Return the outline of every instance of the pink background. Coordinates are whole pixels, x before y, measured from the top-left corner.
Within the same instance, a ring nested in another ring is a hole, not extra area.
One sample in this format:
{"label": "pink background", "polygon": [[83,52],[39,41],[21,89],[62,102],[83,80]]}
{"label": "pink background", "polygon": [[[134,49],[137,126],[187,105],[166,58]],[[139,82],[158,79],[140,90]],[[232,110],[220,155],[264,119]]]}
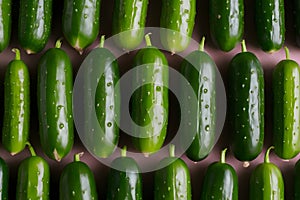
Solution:
{"label": "pink background", "polygon": [[[106,189],[108,168],[91,156],[82,145],[77,135],[75,138],[75,143],[72,152],[59,163],[51,160],[46,157],[41,150],[39,141],[36,100],[36,81],[37,63],[41,55],[49,48],[53,47],[56,39],[62,36],[61,27],[61,14],[63,5],[62,1],[54,0],[53,12],[54,10],[52,33],[46,48],[41,53],[34,55],[26,55],[22,50],[22,58],[30,69],[31,79],[31,123],[30,140],[36,150],[38,155],[43,156],[51,166],[51,199],[58,199],[58,186],[60,173],[65,165],[72,161],[74,153],[85,151],[86,152],[81,160],[88,164],[94,172],[97,183],[99,199],[104,199]],[[243,163],[236,160],[233,156],[230,150],[227,154],[227,160],[229,164],[233,165],[237,172],[239,177],[239,195],[241,199],[248,199],[249,176],[256,165],[263,161],[265,149],[271,145],[272,131],[272,109],[271,105],[272,99],[271,83],[272,71],[274,67],[280,60],[285,58],[284,49],[272,54],[264,53],[257,45],[254,27],[254,17],[253,13],[254,5],[254,1],[248,0],[245,3],[245,31],[244,38],[246,39],[247,49],[255,53],[261,62],[264,69],[265,77],[265,107],[265,125],[266,123],[265,134],[264,149],[262,154],[256,159],[250,163],[250,167],[244,169]],[[208,13],[208,1],[204,0],[197,0],[197,7],[196,22],[193,34],[193,39],[199,41],[202,36],[206,36],[206,42],[205,49],[214,59],[220,71],[225,82],[226,82],[226,73],[229,62],[236,53],[240,52],[240,47],[239,45],[229,53],[225,53],[219,50],[213,45],[209,34]],[[192,185],[193,199],[198,199],[200,194],[201,186],[206,169],[209,164],[219,159],[219,154],[222,149],[229,146],[230,140],[230,128],[226,125],[219,140],[210,155],[203,161],[196,163],[191,162],[184,155],[183,157],[190,169],[192,181]],[[8,63],[14,58],[14,54],[10,50],[14,47],[19,47],[17,40],[17,6],[14,6],[11,46],[0,54],[0,122],[2,122],[3,112],[3,83],[5,70]],[[292,8],[291,1],[286,1],[286,45],[290,51],[290,57],[300,63],[300,48],[296,47],[293,23]],[[293,194],[293,167],[299,156],[289,161],[284,161],[280,159],[273,153],[271,153],[270,160],[279,166],[283,174],[285,181],[285,191],[286,199],[291,199]],[[21,153],[13,157],[3,149],[0,143],[0,156],[3,157],[10,167],[10,197],[14,199],[15,193],[17,167],[23,158],[29,156],[29,151],[25,150]],[[100,35],[105,34],[107,38],[111,36],[112,0],[102,0],[101,5]],[[152,27],[159,27],[160,0],[150,0],[148,9],[147,26]],[[85,52],[82,57],[64,41],[62,47],[71,57],[75,75],[81,63],[89,51],[98,44],[99,38]],[[171,135],[176,131],[178,119],[176,113],[178,110],[173,96],[170,97],[170,109],[169,132]],[[145,199],[153,199],[153,173],[147,173],[143,175],[143,190]],[[132,52],[125,56],[121,57],[119,61],[121,74],[125,73],[131,66],[133,57],[136,52]],[[166,53],[170,65],[178,70],[180,58]],[[129,141],[125,134],[121,132],[121,143],[122,145]]]}

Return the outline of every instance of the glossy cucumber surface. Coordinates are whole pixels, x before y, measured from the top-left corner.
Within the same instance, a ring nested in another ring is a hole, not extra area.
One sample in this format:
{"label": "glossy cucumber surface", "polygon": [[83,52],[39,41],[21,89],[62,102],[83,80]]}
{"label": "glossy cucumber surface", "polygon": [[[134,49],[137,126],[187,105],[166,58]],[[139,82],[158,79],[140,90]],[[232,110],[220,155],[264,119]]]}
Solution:
{"label": "glossy cucumber surface", "polygon": [[72,162],[65,166],[60,177],[59,186],[59,199],[62,200],[97,200],[98,198],[96,184],[93,173],[89,167],[88,165],[81,161],[79,159],[80,154],[76,154],[75,157],[74,162]]}
{"label": "glossy cucumber surface", "polygon": [[242,38],[244,30],[244,0],[226,0],[228,1],[220,0],[210,0],[209,3],[209,15],[210,33],[212,37],[213,41],[217,47],[224,51],[229,51],[233,49],[236,45],[236,44],[240,42]]}
{"label": "glossy cucumber surface", "polygon": [[237,159],[243,161],[250,161],[256,158],[262,152],[264,137],[264,79],[263,70],[260,62],[254,54],[246,51],[244,43],[243,45],[243,51],[235,56],[231,61],[229,65],[228,74],[228,117],[232,139],[231,138],[232,151]]}
{"label": "glossy cucumber surface", "polygon": [[43,50],[47,43],[51,32],[52,8],[52,0],[20,0],[19,20],[18,27],[18,39],[21,46],[29,54],[37,53]]}
{"label": "glossy cucumber surface", "polygon": [[[191,103],[188,98],[185,98],[183,111],[186,111],[182,115],[185,126],[185,131],[189,131],[191,127],[187,124],[190,123],[189,119],[195,120],[194,122],[197,126],[194,140],[186,152],[186,154],[191,160],[195,161],[199,161],[205,158],[210,152],[214,146],[215,138],[216,110],[216,85],[215,87],[216,65],[212,59],[204,50],[204,38],[199,50],[194,51],[185,58],[181,64],[181,72],[188,81],[193,89],[197,97],[197,104]],[[196,118],[190,117],[185,117],[186,114],[189,114],[188,110],[197,110]],[[182,93],[184,97],[188,97],[188,93],[185,89]]]}
{"label": "glossy cucumber surface", "polygon": [[2,52],[9,44],[11,36],[11,20],[12,22],[11,10],[12,4],[11,6],[12,1],[10,0],[0,0],[0,39],[0,52]]}
{"label": "glossy cucumber surface", "polygon": [[275,148],[275,152],[280,158],[285,159],[290,159],[296,156],[300,151],[300,109],[300,69],[298,63],[297,63],[289,58],[288,51],[286,47],[287,55],[287,59],[280,61],[275,67],[273,73],[273,78],[272,82],[273,88],[273,144]]}
{"label": "glossy cucumber surface", "polygon": [[73,130],[72,94],[73,84],[73,70],[69,56],[60,48],[60,40],[58,40],[55,48],[48,49],[40,59],[38,65],[38,85],[37,89],[38,99],[39,129],[41,145],[46,155],[52,159],[59,161],[69,153],[73,145],[73,139],[74,135]]}
{"label": "glossy cucumber surface", "polygon": [[112,34],[115,35],[114,39],[117,45],[126,50],[131,50],[139,46],[142,41],[144,37],[144,30],[146,19],[147,14],[148,0],[115,0],[114,3],[112,23]]}
{"label": "glossy cucumber surface", "polygon": [[255,0],[255,22],[257,39],[260,46],[262,50],[271,53],[280,49],[285,41],[285,17],[284,0]]}
{"label": "glossy cucumber surface", "polygon": [[161,42],[164,48],[172,53],[180,52],[184,50],[188,47],[192,33],[194,28],[196,9],[196,0],[164,0],[162,2],[160,22],[160,27],[164,29],[161,30]]}
{"label": "glossy cucumber surface", "polygon": [[81,54],[82,54],[84,48],[92,44],[98,35],[99,31],[100,23],[99,21],[100,17],[100,8],[101,0],[64,0],[64,6],[62,18],[62,30],[65,37],[69,44],[74,48]]}
{"label": "glossy cucumber surface", "polygon": [[8,166],[4,160],[0,157],[0,199],[3,200],[8,200],[8,195],[9,179],[9,170]]}
{"label": "glossy cucumber surface", "polygon": [[[133,85],[142,85],[133,93],[131,101],[132,105],[131,115],[133,120],[139,127],[133,130],[136,137],[133,138],[133,143],[138,150],[144,153],[152,153],[159,150],[163,144],[167,133],[168,113],[169,102],[168,101],[168,79],[169,81],[168,63],[163,53],[151,45],[149,37],[147,40],[147,47],[139,50],[134,59],[134,66],[138,67],[135,72],[134,76]],[[143,84],[144,80],[148,84]],[[146,38],[150,36],[147,35]]]}
{"label": "glossy cucumber surface", "polygon": [[21,60],[20,56],[20,52],[17,48],[12,50],[16,53],[15,59],[10,62],[6,70],[4,84],[5,85],[4,92],[4,113],[2,133],[2,141],[4,148],[10,152],[13,155],[18,153],[24,149],[29,136],[30,114],[30,78],[28,69],[25,63]]}
{"label": "glossy cucumber surface", "polygon": [[209,165],[205,174],[203,183],[202,187],[201,198],[203,200],[213,199],[228,200],[237,200],[238,198],[238,177],[235,170],[231,165],[226,163],[225,160],[225,156],[226,150],[225,148],[222,152],[220,161],[219,162],[215,162]]}

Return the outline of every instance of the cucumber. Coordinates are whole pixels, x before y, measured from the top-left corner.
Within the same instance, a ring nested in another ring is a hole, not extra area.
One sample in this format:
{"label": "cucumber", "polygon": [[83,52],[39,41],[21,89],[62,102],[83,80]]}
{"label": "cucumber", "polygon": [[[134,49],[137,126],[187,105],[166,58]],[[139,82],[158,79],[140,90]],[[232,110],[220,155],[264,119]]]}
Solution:
{"label": "cucumber", "polygon": [[59,199],[62,200],[97,200],[98,198],[96,184],[93,173],[89,167],[88,165],[83,162],[80,161],[80,155],[83,153],[79,153],[74,155],[74,162],[72,162],[65,166],[61,174],[59,182]]}
{"label": "cucumber", "polygon": [[32,54],[37,53],[43,50],[47,43],[51,32],[52,10],[52,0],[33,0],[29,1],[27,0],[20,0],[20,5],[18,25],[18,39],[21,46],[28,54]]}
{"label": "cucumber", "polygon": [[215,199],[237,200],[238,198],[238,177],[234,168],[230,165],[225,162],[225,155],[227,150],[226,148],[222,151],[221,156],[221,158],[219,162],[215,162],[209,165],[205,174],[203,183],[202,187],[201,198],[202,200]]}
{"label": "cucumber", "polygon": [[116,36],[113,37],[118,46],[126,50],[132,50],[139,46],[143,39],[144,35],[144,30],[146,19],[148,3],[148,0],[115,0],[113,9],[112,28],[112,34]]}
{"label": "cucumber", "polygon": [[242,45],[242,52],[238,54],[230,61],[228,72],[228,114],[229,124],[231,128],[232,136],[232,150],[236,158],[241,161],[250,161],[256,158],[261,152],[263,147],[264,133],[264,81],[263,70],[260,62],[254,54],[246,50],[245,42],[243,40]]}
{"label": "cucumber", "polygon": [[255,22],[257,39],[260,46],[262,50],[271,53],[280,49],[284,43],[285,37],[285,19],[284,0],[255,0]]}
{"label": "cucumber", "polygon": [[83,53],[83,49],[93,43],[98,35],[99,31],[100,24],[99,20],[100,16],[100,8],[101,0],[64,0],[64,7],[62,17],[62,30],[65,37],[69,44],[74,48],[81,54]]}
{"label": "cucumber", "polygon": [[28,144],[31,154],[31,156],[23,160],[19,166],[18,171],[17,183],[16,192],[16,199],[21,200],[36,199],[45,200],[49,200],[49,193],[50,183],[49,185],[50,177],[50,169],[48,163],[41,157],[36,155],[31,145]]}
{"label": "cucumber", "polygon": [[120,200],[129,199],[142,200],[142,177],[138,165],[134,159],[126,156],[126,147],[124,147],[121,152],[121,157],[116,158],[111,165],[112,167],[109,173],[108,177],[108,181],[107,200]]}
{"label": "cucumber", "polygon": [[[205,38],[203,37],[198,50],[192,52],[185,58],[181,64],[181,72],[188,81],[190,85],[194,90],[195,94],[197,95],[198,101],[196,105],[194,105],[188,100],[185,101],[183,106],[185,110],[197,110],[197,114],[194,120],[197,125],[195,137],[192,143],[186,152],[187,157],[194,161],[199,161],[205,158],[210,152],[214,146],[215,138],[216,110],[216,88],[215,84],[216,68],[216,64],[208,54],[204,52],[204,42]],[[188,124],[191,117],[185,117],[184,115],[188,114],[188,112],[182,113],[183,120],[188,120],[183,122],[184,124]],[[183,89],[182,94],[184,97],[188,96],[188,92]],[[189,131],[191,127],[187,125],[185,128],[185,131]]]}
{"label": "cucumber", "polygon": [[12,5],[11,4],[11,0],[0,0],[0,39],[0,52],[1,52],[6,49],[9,44],[11,35],[11,22],[12,24],[11,9]]}
{"label": "cucumber", "polygon": [[170,148],[170,157],[164,158],[161,162],[162,166],[167,166],[155,172],[154,187],[154,199],[157,200],[165,199],[166,200],[177,200],[181,199],[190,200],[192,199],[191,194],[191,190],[190,173],[188,168],[185,162],[181,158],[176,158],[174,154],[175,152],[175,147],[171,143]]}
{"label": "cucumber", "polygon": [[8,166],[4,160],[0,157],[0,199],[3,200],[8,200],[8,195],[9,179],[9,170]]}
{"label": "cucumber", "polygon": [[18,153],[24,149],[29,136],[30,104],[30,77],[28,69],[25,63],[21,60],[20,55],[20,51],[16,49],[11,50],[16,53],[15,59],[9,63],[5,74],[4,89],[4,113],[2,135],[2,141],[4,148],[14,155]]}
{"label": "cucumber", "polygon": [[251,174],[250,181],[250,194],[249,199],[252,200],[261,200],[265,199],[272,200],[283,200],[284,198],[284,182],[280,169],[274,164],[269,162],[269,153],[272,148],[274,148],[272,145],[266,152],[264,160],[264,162],[260,164],[255,168]]}
{"label": "cucumber", "polygon": [[273,143],[275,148],[275,152],[280,158],[285,159],[290,159],[296,156],[300,151],[300,109],[300,100],[299,102],[300,94],[300,69],[298,64],[294,61],[289,59],[289,53],[287,48],[285,48],[286,52],[286,59],[279,62],[275,67],[273,74],[272,84],[273,86]]}
{"label": "cucumber", "polygon": [[244,28],[244,0],[226,0],[228,1],[220,0],[210,0],[209,3],[209,17],[210,33],[213,41],[215,45],[223,51],[227,52],[233,49],[236,45],[236,44],[240,42],[243,36]]}
{"label": "cucumber", "polygon": [[293,0],[293,10],[294,24],[295,28],[296,42],[299,47],[300,47],[300,14],[299,16],[300,8],[300,1],[298,0]]}
{"label": "cucumber", "polygon": [[[131,115],[134,122],[138,125],[133,131],[134,132],[133,143],[138,150],[146,154],[155,152],[159,150],[163,144],[166,136],[168,119],[168,86],[169,72],[167,67],[168,63],[163,53],[156,48],[152,46],[149,35],[145,36],[147,47],[139,50],[134,59],[134,65],[135,67],[139,66],[135,72],[133,83],[134,86],[143,84],[142,86],[137,89],[133,94],[131,99],[132,105]],[[143,85],[144,81],[148,83]]]}
{"label": "cucumber", "polygon": [[195,22],[196,6],[196,0],[163,0],[162,4],[160,20],[160,27],[164,29],[161,30],[161,42],[164,48],[169,51],[173,54],[177,52],[181,52],[187,48],[190,42],[190,38],[191,38],[194,27]]}
{"label": "cucumber", "polygon": [[73,70],[69,56],[60,48],[61,44],[60,39],[56,43],[55,47],[48,50],[43,54],[38,63],[38,85],[37,89],[38,101],[39,127],[41,145],[46,155],[52,159],[59,161],[69,153],[73,145],[73,139],[74,135],[73,130],[72,96],[73,78]]}
{"label": "cucumber", "polygon": [[[94,107],[87,107],[90,109],[85,109],[85,132],[90,134],[86,134],[83,139],[85,143],[96,156],[103,158],[110,156],[113,153],[117,146],[119,135],[119,129],[117,121],[119,122],[120,106],[120,91],[116,84],[119,79],[119,67],[115,56],[106,48],[104,48],[104,36],[101,36],[100,48],[96,48],[90,52],[84,61],[83,65],[87,64],[88,66],[84,73],[84,84],[87,89],[84,91],[91,91],[96,90],[95,95]],[[92,100],[91,94],[87,94],[84,99],[85,105],[92,105],[91,98]],[[99,121],[93,121],[93,112],[96,112],[97,120]],[[98,130],[93,123],[98,123],[101,129],[102,130]],[[94,82],[97,77],[98,83],[97,87],[94,86]]]}

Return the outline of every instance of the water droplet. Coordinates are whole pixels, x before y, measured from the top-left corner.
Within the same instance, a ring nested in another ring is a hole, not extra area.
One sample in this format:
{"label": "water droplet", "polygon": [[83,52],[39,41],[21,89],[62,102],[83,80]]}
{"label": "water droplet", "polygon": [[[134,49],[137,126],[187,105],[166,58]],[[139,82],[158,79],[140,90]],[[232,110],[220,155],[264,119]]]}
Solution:
{"label": "water droplet", "polygon": [[206,125],[205,128],[206,131],[209,131],[210,130],[210,126],[208,125]]}
{"label": "water droplet", "polygon": [[59,126],[60,129],[63,129],[64,128],[64,124],[62,123],[60,123]]}
{"label": "water droplet", "polygon": [[108,127],[111,127],[112,125],[111,121],[110,123],[109,121],[107,124]]}
{"label": "water droplet", "polygon": [[207,93],[209,91],[206,89],[204,89],[204,93]]}

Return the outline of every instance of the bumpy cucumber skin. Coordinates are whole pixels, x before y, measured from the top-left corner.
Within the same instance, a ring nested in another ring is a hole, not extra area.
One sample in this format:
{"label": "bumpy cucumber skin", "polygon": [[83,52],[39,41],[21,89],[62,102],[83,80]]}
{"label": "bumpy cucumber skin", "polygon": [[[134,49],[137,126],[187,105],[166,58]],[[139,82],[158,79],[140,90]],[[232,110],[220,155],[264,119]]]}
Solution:
{"label": "bumpy cucumber skin", "polygon": [[3,200],[8,200],[8,195],[9,179],[9,169],[5,161],[0,157],[0,199]]}
{"label": "bumpy cucumber skin", "polygon": [[28,69],[25,63],[21,60],[17,60],[15,59],[9,63],[5,75],[5,79],[4,83],[5,87],[4,92],[4,113],[2,133],[2,141],[4,148],[12,154],[18,153],[24,149],[29,136],[30,114],[30,78]]}
{"label": "bumpy cucumber skin", "polygon": [[20,165],[18,170],[18,174],[16,194],[16,199],[20,200],[37,199],[44,200],[48,200],[49,198],[49,193],[50,183],[49,185],[50,177],[50,169],[48,163],[42,158],[38,156],[31,156],[22,161]]}
{"label": "bumpy cucumber skin", "polygon": [[[187,111],[182,114],[183,120],[191,118],[189,117],[184,117],[184,115],[188,114],[187,110],[197,110],[197,115],[196,119],[193,119],[197,125],[197,131],[194,139],[187,151],[186,154],[191,160],[195,161],[199,161],[205,158],[210,152],[214,146],[215,136],[216,112],[216,93],[215,82],[216,66],[214,62],[208,54],[203,51],[199,51],[197,50],[188,55],[184,60],[181,65],[181,72],[183,75],[189,82],[198,98],[198,101],[196,105],[192,105],[192,103],[186,98],[185,104],[183,110]],[[185,132],[190,130],[189,122],[185,120],[186,127]],[[184,97],[187,97],[186,90],[182,91]]]}
{"label": "bumpy cucumber skin", "polygon": [[24,48],[28,54],[37,53],[44,49],[45,46],[48,41],[50,34],[51,30],[52,10],[52,0],[30,0],[32,1],[24,0],[20,0],[19,22],[18,27],[18,39],[22,48]]}
{"label": "bumpy cucumber skin", "polygon": [[285,17],[284,4],[284,0],[256,0],[255,5],[255,17],[256,33],[259,44],[263,51],[269,52],[271,53],[280,49],[284,43],[285,37]]}
{"label": "bumpy cucumber skin", "polygon": [[[163,53],[154,47],[148,47],[140,50],[136,55],[134,59],[134,66],[143,66],[137,70],[136,75],[134,78],[134,83],[141,83],[141,78],[146,81],[150,81],[152,83],[143,85],[134,92],[132,96],[132,106],[131,115],[134,122],[141,127],[148,127],[145,133],[138,128],[134,130],[136,136],[148,136],[146,137],[134,137],[133,142],[136,148],[143,153],[152,153],[159,150],[163,144],[166,136],[168,119],[168,110],[169,106],[168,99],[168,79],[169,81],[168,63]],[[152,106],[154,110],[151,110]]]}
{"label": "bumpy cucumber skin", "polygon": [[262,200],[266,199],[271,200],[283,200],[284,198],[284,183],[282,175],[280,170],[277,166],[272,163],[262,163],[255,168],[251,175],[250,180],[250,190],[249,195],[250,193],[249,199],[252,200]]}
{"label": "bumpy cucumber skin", "polygon": [[209,3],[209,15],[210,33],[212,37],[213,41],[217,47],[224,51],[229,51],[233,49],[236,45],[242,38],[244,30],[244,4],[243,0],[230,0],[226,1],[222,0],[210,0]]}
{"label": "bumpy cucumber skin", "polygon": [[202,200],[215,199],[237,200],[238,198],[238,177],[233,167],[226,163],[216,162],[210,165],[209,165],[204,178],[202,189],[201,198]]}
{"label": "bumpy cucumber skin", "polygon": [[1,52],[5,49],[6,49],[9,44],[11,35],[11,20],[12,22],[11,15],[11,0],[0,0],[0,52]]}
{"label": "bumpy cucumber skin", "polygon": [[190,200],[192,199],[191,194],[191,190],[190,173],[188,168],[186,164],[183,160],[179,158],[169,157],[161,161],[161,163],[170,163],[167,166],[155,172],[154,187],[154,199],[157,200],[165,199],[168,200],[177,200],[181,199]]}
{"label": "bumpy cucumber skin", "polygon": [[41,58],[38,65],[38,103],[39,125],[40,139],[42,148],[47,156],[58,161],[59,161],[69,153],[73,145],[73,139],[74,135],[73,130],[72,96],[73,82],[73,71],[70,59],[66,53],[62,49],[56,48],[50,48]]}
{"label": "bumpy cucumber skin", "polygon": [[133,159],[129,157],[119,157],[112,162],[112,166],[118,167],[122,167],[122,171],[112,168],[109,174],[108,183],[107,200],[118,200],[129,199],[142,200],[142,177],[138,166],[134,159]]}
{"label": "bumpy cucumber skin", "polygon": [[96,185],[93,173],[89,167],[84,163],[80,161],[75,161],[69,164],[64,168],[60,178],[59,187],[59,199],[62,200],[97,200],[98,198]]}
{"label": "bumpy cucumber skin", "polygon": [[275,147],[275,152],[280,158],[285,159],[290,159],[296,156],[300,151],[300,100],[299,102],[300,94],[300,72],[299,65],[295,61],[291,60],[283,60],[277,64],[273,72],[273,121],[273,143]]}
{"label": "bumpy cucumber skin", "polygon": [[99,31],[100,24],[99,20],[100,16],[100,8],[101,0],[74,0],[72,1],[68,0],[64,0],[64,6],[62,18],[62,30],[65,37],[69,44],[74,48],[81,53],[83,49],[92,44],[98,35]]}
{"label": "bumpy cucumber skin", "polygon": [[160,21],[160,28],[164,28],[161,32],[161,42],[164,48],[168,50],[173,53],[180,52],[184,50],[188,47],[192,33],[194,28],[196,9],[196,0],[163,0],[162,3],[162,7]]}
{"label": "bumpy cucumber skin", "polygon": [[146,19],[148,3],[148,0],[116,0],[114,2],[112,28],[112,34],[115,35],[114,39],[117,45],[126,50],[131,50],[139,46],[142,41],[144,37],[144,30]]}
{"label": "bumpy cucumber skin", "polygon": [[256,56],[250,52],[241,52],[234,57],[229,64],[228,75],[228,114],[232,135],[232,151],[237,159],[243,161],[250,161],[256,158],[261,152],[263,147],[264,133],[264,80],[262,67]]}

